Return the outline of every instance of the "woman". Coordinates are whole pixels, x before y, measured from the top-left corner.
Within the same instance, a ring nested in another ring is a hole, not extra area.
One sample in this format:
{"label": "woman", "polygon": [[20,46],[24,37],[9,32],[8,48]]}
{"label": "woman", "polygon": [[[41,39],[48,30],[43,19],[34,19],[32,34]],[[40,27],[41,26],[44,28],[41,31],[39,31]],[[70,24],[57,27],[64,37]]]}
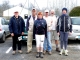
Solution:
{"label": "woman", "polygon": [[36,21],[34,23],[33,33],[34,35],[32,36],[35,36],[36,42],[37,53],[36,58],[40,58],[38,57],[43,58],[43,45],[45,37],[47,37],[47,25],[46,20],[43,19],[43,13],[42,12],[38,12],[38,16],[36,17],[38,17]]}

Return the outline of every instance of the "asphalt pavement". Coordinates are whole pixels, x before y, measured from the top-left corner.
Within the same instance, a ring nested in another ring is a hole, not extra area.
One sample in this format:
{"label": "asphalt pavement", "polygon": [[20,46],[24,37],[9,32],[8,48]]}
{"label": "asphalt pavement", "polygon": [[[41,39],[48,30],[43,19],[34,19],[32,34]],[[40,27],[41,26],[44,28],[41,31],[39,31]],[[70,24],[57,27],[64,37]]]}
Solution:
{"label": "asphalt pavement", "polygon": [[36,56],[36,44],[34,40],[33,45],[33,49],[31,53],[30,54],[26,54],[27,47],[26,44],[22,44],[22,48],[23,54],[19,54],[17,51],[16,55],[12,55],[12,41],[11,37],[9,37],[7,38],[5,43],[0,43],[0,60],[80,60],[80,41],[74,40],[70,41],[69,39],[68,48],[68,52],[69,50],[68,54],[70,54],[68,56],[60,55],[58,54],[60,53],[55,51],[55,45],[53,40],[52,47],[53,45],[52,55],[47,55],[49,54],[44,55],[44,58],[40,59],[42,58],[38,58],[34,57]]}

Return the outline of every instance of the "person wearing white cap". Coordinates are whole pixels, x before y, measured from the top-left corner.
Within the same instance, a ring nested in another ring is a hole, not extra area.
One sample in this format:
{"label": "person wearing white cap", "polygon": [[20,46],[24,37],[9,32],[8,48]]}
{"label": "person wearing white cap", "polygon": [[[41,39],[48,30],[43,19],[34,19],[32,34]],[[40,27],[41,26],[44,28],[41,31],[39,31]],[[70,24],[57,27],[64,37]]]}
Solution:
{"label": "person wearing white cap", "polygon": [[26,27],[27,32],[28,30],[28,34],[27,47],[27,53],[26,51],[27,54],[31,52],[32,50],[32,46],[33,34],[33,29],[34,21],[37,19],[36,10],[34,7],[32,10],[32,16],[31,14],[27,20]]}
{"label": "person wearing white cap", "polygon": [[52,38],[51,40],[53,40],[54,38],[56,46],[56,51],[59,52],[60,52],[58,45],[59,44],[58,39],[59,41],[59,37],[56,30],[57,24],[57,16],[55,14],[55,10],[53,8],[50,12],[50,16],[53,22],[52,23],[52,31],[51,33],[52,35],[51,34]]}
{"label": "person wearing white cap", "polygon": [[[12,37],[13,43],[12,41],[13,45],[12,43],[13,47],[12,45],[13,51],[12,53],[13,55],[16,54],[16,47],[18,46],[18,52],[21,53],[22,53],[21,48],[21,41],[19,39],[20,36],[24,34],[24,32],[25,24],[23,19],[20,15],[19,17],[19,13],[16,9],[16,11],[14,11],[14,16],[11,17],[9,24],[9,29]],[[16,45],[17,43],[18,45]]]}
{"label": "person wearing white cap", "polygon": [[46,51],[48,51],[49,55],[53,54],[51,53],[52,49],[51,38],[51,31],[52,21],[49,15],[49,10],[45,10],[45,16],[43,18],[46,20],[47,24],[47,37],[44,42],[44,50],[43,54],[45,55]]}

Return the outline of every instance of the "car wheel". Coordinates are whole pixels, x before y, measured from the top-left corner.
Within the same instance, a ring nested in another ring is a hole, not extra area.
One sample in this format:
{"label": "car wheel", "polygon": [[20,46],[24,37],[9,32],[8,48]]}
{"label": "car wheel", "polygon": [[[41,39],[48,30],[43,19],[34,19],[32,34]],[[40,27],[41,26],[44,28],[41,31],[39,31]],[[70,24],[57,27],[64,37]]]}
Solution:
{"label": "car wheel", "polygon": [[1,42],[4,43],[6,39],[5,33],[4,33],[1,39]]}

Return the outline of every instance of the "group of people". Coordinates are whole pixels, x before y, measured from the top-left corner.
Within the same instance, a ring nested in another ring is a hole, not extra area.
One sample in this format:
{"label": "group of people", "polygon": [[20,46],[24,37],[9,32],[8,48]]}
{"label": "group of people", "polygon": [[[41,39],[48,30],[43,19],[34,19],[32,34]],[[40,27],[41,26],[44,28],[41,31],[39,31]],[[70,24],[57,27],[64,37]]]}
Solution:
{"label": "group of people", "polygon": [[[27,47],[27,51],[26,53],[28,54],[32,52],[32,40],[35,39],[36,41],[36,47],[37,53],[36,58],[43,58],[43,54],[44,56],[48,51],[49,56],[50,55],[52,54],[51,50],[52,52],[52,40],[55,40],[56,50],[57,52],[61,52],[58,54],[62,55],[64,52],[65,56],[68,56],[67,48],[68,38],[68,34],[71,34],[72,30],[72,27],[71,20],[68,14],[67,13],[67,8],[63,8],[62,11],[62,15],[58,17],[55,15],[55,11],[52,9],[49,13],[49,10],[45,10],[44,13],[44,15],[42,12],[38,12],[37,14],[37,11],[34,7],[32,10],[32,15],[29,16],[26,23],[26,29],[28,32]],[[15,10],[14,15],[15,16],[11,17],[9,25],[9,28],[11,35],[13,39],[13,43],[12,48],[13,46],[13,51],[12,53],[13,55],[16,54],[16,45],[18,42],[18,52],[21,53],[22,53],[21,46],[21,41],[19,41],[18,37],[19,37],[24,34],[24,32],[25,24],[23,19],[20,15],[19,17],[19,13],[20,12],[16,11]],[[60,46],[61,50],[59,50],[59,39],[60,41]],[[60,40],[59,38],[60,35]]]}

